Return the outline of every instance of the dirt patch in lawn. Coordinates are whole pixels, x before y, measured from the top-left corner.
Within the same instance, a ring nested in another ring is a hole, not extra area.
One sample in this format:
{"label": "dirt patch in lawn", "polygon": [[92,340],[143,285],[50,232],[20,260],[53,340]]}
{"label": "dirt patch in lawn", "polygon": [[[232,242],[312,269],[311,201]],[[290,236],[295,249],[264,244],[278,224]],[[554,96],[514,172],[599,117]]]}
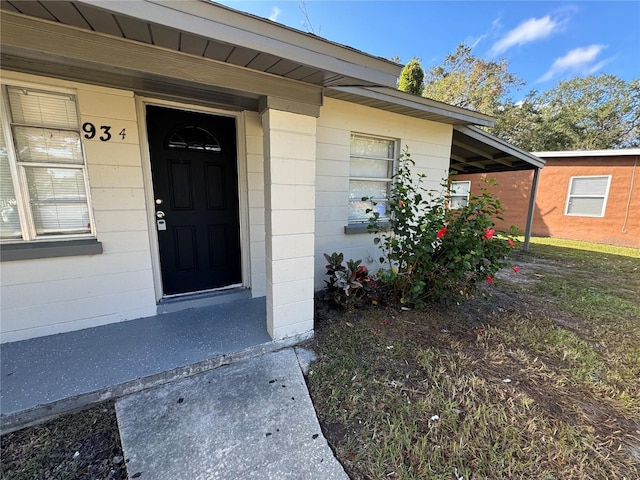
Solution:
{"label": "dirt patch in lawn", "polygon": [[123,480],[127,478],[126,463],[122,450],[113,402],[98,405],[78,413],[63,416],[52,421],[4,435],[0,439],[0,448],[2,452],[0,459],[0,475],[1,479],[22,480],[47,479],[64,480]]}

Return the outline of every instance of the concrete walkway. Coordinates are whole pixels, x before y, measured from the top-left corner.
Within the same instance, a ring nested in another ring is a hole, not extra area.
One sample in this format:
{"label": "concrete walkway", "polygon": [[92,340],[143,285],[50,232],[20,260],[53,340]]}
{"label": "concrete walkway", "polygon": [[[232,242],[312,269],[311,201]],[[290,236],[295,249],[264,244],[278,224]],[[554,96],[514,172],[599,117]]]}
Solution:
{"label": "concrete walkway", "polygon": [[321,432],[294,349],[289,348],[215,369],[208,372],[124,397],[117,401],[116,408],[124,451],[130,478],[161,480],[189,479],[198,480],[273,479],[330,480],[348,480],[348,476],[334,456]]}

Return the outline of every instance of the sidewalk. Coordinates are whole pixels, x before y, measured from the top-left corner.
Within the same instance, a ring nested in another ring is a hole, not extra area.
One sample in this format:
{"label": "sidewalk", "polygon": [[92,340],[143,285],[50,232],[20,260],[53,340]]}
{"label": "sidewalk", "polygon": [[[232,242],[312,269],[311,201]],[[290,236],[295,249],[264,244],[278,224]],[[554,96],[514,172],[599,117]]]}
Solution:
{"label": "sidewalk", "polygon": [[265,479],[348,480],[348,476],[335,458],[322,433],[294,350],[289,348],[236,363],[122,398],[115,403],[129,478],[163,480],[185,479],[204,480]]}

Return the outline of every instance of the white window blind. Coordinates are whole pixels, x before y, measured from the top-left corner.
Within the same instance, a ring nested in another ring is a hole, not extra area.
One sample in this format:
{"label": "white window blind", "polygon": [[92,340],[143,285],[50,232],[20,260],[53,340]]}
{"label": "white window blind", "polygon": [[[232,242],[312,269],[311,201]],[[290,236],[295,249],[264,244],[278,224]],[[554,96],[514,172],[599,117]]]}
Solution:
{"label": "white window blind", "polygon": [[363,197],[371,198],[377,203],[376,207],[382,218],[386,217],[386,208],[393,169],[393,164],[395,156],[395,140],[352,134],[350,145],[349,218],[349,223],[366,222],[371,214],[365,210],[374,208],[371,201],[362,201]]}
{"label": "white window blind", "polygon": [[604,216],[611,176],[607,175],[604,176],[593,176],[571,177],[570,182],[565,211],[565,215],[581,216],[600,217]]}
{"label": "white window blind", "polygon": [[[17,205],[10,221],[2,217],[1,239],[21,238],[23,233],[16,234],[16,222],[20,231],[26,233],[23,240],[32,240],[45,237],[75,235],[86,235],[92,233],[87,191],[86,170],[80,135],[78,118],[74,95],[9,86],[6,89],[8,108],[2,118],[3,122],[10,125],[11,138],[4,144],[2,162],[3,174],[1,183],[3,204],[12,201]],[[10,175],[4,176],[6,170]]]}

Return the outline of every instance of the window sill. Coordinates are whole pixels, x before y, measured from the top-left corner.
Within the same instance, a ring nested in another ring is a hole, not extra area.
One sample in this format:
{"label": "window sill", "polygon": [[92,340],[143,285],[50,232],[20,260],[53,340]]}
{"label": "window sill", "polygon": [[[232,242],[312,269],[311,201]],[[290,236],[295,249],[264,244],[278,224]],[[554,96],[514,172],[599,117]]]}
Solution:
{"label": "window sill", "polygon": [[103,252],[102,243],[93,238],[89,239],[66,240],[56,241],[28,242],[5,244],[0,244],[0,262],[50,258],[102,254]]}
{"label": "window sill", "polygon": [[[368,223],[355,223],[353,224],[349,224],[344,227],[344,232],[346,235],[366,233],[373,233],[374,231],[368,229]],[[381,231],[388,231],[390,228],[388,223],[380,223]]]}

